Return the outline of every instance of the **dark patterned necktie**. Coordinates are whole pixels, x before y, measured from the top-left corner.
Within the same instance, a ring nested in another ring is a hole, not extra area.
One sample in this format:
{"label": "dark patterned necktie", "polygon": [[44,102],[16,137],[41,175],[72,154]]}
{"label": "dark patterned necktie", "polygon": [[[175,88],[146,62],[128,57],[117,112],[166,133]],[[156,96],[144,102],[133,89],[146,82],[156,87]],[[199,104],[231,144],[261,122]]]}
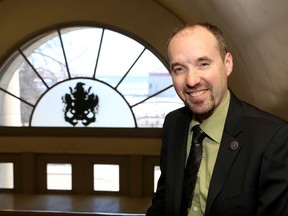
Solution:
{"label": "dark patterned necktie", "polygon": [[201,161],[202,153],[202,143],[203,139],[207,136],[201,129],[199,125],[197,125],[192,128],[193,131],[193,135],[191,147],[184,174],[183,191],[182,209],[183,215],[187,215],[190,209],[197,179],[197,176],[199,169]]}

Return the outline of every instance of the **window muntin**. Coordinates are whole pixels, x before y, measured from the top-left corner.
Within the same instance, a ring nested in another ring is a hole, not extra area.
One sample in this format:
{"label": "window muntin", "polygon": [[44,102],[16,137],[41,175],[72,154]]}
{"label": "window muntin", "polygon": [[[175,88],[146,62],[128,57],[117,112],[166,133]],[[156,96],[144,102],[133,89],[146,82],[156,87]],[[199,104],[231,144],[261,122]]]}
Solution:
{"label": "window muntin", "polygon": [[[0,120],[0,126],[29,126],[70,127],[72,124],[63,124],[58,121],[50,122],[55,116],[46,115],[52,112],[48,109],[59,102],[59,96],[55,102],[52,97],[46,98],[63,84],[71,82],[70,86],[74,85],[75,79],[94,80],[93,86],[105,86],[102,93],[109,89],[115,93],[108,96],[121,95],[121,105],[112,102],[108,109],[115,110],[113,122],[107,113],[106,122],[101,120],[101,124],[77,125],[85,127],[162,127],[164,116],[170,111],[183,105],[173,90],[169,73],[161,61],[146,47],[133,39],[114,31],[95,27],[70,27],[57,29],[30,41],[19,49],[1,69],[0,92],[1,99],[7,103],[1,105],[0,110],[1,115]],[[129,117],[117,119],[124,115],[117,113],[121,107],[129,107],[130,113],[124,109],[124,113],[129,113]],[[104,97],[105,101],[113,102],[113,98]],[[155,114],[158,119],[151,121],[151,119],[155,119]],[[38,114],[39,109],[42,116]],[[63,111],[62,109],[54,113]],[[133,118],[133,124],[130,123]],[[100,119],[104,116],[96,118]]]}

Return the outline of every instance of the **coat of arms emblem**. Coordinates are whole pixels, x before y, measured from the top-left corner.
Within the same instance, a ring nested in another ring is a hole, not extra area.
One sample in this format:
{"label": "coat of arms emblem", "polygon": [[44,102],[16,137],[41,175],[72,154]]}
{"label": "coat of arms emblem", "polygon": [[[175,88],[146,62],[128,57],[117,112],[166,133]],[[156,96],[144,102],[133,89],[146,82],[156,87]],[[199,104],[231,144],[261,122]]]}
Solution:
{"label": "coat of arms emblem", "polygon": [[81,122],[84,126],[88,126],[91,123],[96,121],[96,116],[98,109],[99,103],[99,99],[97,95],[93,93],[90,93],[92,87],[90,86],[87,91],[84,88],[85,83],[81,82],[78,82],[74,88],[74,90],[70,87],[69,86],[70,92],[71,93],[66,93],[63,97],[62,95],[62,100],[65,105],[64,110],[64,115],[65,121],[69,122],[70,124],[74,126],[78,124],[78,122]]}

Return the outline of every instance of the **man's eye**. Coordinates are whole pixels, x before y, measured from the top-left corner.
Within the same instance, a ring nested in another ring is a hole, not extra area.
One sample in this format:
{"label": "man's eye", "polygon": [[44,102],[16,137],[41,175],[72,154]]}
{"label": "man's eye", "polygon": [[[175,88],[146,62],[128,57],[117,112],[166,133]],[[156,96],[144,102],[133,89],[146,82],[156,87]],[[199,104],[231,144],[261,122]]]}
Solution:
{"label": "man's eye", "polygon": [[176,73],[181,73],[184,69],[181,67],[175,67],[174,69],[173,67],[173,72]]}
{"label": "man's eye", "polygon": [[204,62],[199,65],[200,67],[200,68],[204,69],[208,67],[209,67],[210,64],[208,62]]}

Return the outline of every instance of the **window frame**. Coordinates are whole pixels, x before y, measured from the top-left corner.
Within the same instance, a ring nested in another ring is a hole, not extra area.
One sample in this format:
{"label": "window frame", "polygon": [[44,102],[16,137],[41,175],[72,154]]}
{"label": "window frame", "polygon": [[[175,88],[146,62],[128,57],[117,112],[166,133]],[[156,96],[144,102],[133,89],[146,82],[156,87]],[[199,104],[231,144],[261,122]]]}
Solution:
{"label": "window frame", "polygon": [[[168,64],[166,60],[161,56],[159,52],[155,49],[148,43],[139,37],[131,33],[113,26],[108,26],[103,24],[87,22],[75,22],[71,23],[64,23],[54,26],[49,27],[38,31],[25,38],[14,46],[6,56],[0,61],[0,65],[4,71],[3,65],[7,60],[7,58],[13,54],[17,50],[21,47],[26,44],[26,46],[29,40],[32,43],[37,40],[41,37],[46,34],[50,34],[53,30],[58,29],[59,32],[62,28],[83,27],[92,27],[101,28],[117,32],[131,38],[135,40],[141,44],[147,49],[152,52],[154,56],[158,58],[167,69],[168,71]],[[13,128],[13,132],[20,135],[25,135],[29,134],[32,135],[36,132],[45,135],[63,135],[71,133],[65,131],[73,129],[71,128],[47,127],[44,129],[41,127],[31,127],[30,125],[26,128],[34,128],[32,129],[27,129],[27,131],[25,126],[19,127],[22,129],[17,130],[18,127],[10,126],[0,126],[1,129],[0,134],[9,134],[11,129]],[[105,131],[109,130],[109,137],[112,130],[117,136],[124,132],[123,137],[127,134],[134,136],[149,136],[155,137],[155,133],[158,138],[161,131],[161,127],[150,128],[142,127],[138,127],[136,123],[135,128],[104,128],[94,127],[92,131],[98,130],[105,133]],[[76,134],[81,136],[82,128],[78,128],[75,130]],[[145,101],[155,96],[155,93],[145,99]],[[89,128],[85,128],[85,133],[90,133]],[[173,88],[172,84],[164,89]],[[137,105],[135,104],[131,105],[131,109]],[[158,91],[156,95],[160,93],[164,91]],[[132,111],[134,115],[135,116],[134,112]]]}

